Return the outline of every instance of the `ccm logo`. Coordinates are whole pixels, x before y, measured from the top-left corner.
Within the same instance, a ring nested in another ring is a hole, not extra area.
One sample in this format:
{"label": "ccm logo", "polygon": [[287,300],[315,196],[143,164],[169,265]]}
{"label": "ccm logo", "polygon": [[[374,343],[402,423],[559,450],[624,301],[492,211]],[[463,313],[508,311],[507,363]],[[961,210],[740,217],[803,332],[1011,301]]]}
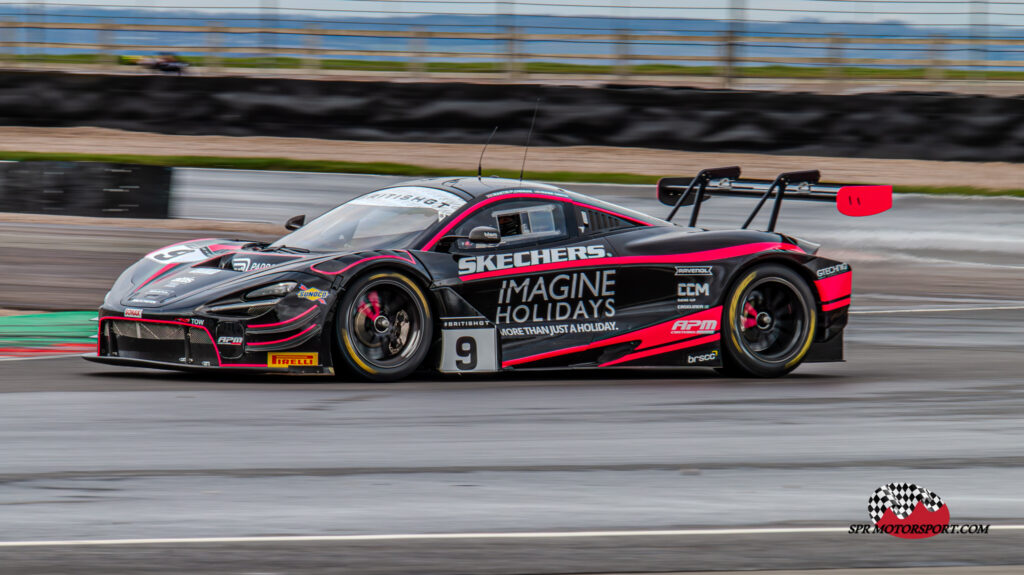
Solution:
{"label": "ccm logo", "polygon": [[681,335],[706,332],[715,332],[718,328],[718,321],[713,319],[706,320],[678,320],[673,323],[671,333],[673,335]]}
{"label": "ccm logo", "polygon": [[683,297],[688,296],[693,297],[710,295],[710,284],[706,283],[679,283],[677,286],[677,297]]}

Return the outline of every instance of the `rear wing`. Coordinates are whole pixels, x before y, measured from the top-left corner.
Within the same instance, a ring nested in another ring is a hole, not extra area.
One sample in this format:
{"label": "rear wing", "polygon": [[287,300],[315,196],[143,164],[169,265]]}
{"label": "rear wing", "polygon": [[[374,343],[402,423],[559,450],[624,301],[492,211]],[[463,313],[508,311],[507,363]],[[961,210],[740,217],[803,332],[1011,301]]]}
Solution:
{"label": "rear wing", "polygon": [[759,198],[758,202],[743,225],[744,230],[750,225],[768,199],[775,194],[767,231],[774,231],[778,218],[783,198],[807,201],[834,202],[842,214],[856,217],[874,215],[888,210],[892,205],[892,186],[827,184],[819,183],[820,171],[814,170],[782,173],[773,180],[740,180],[741,168],[737,166],[701,170],[694,178],[670,177],[660,179],[657,185],[657,194],[660,202],[673,207],[666,219],[670,222],[681,206],[694,206],[689,221],[689,227],[696,227],[701,203],[714,196],[726,196]]}

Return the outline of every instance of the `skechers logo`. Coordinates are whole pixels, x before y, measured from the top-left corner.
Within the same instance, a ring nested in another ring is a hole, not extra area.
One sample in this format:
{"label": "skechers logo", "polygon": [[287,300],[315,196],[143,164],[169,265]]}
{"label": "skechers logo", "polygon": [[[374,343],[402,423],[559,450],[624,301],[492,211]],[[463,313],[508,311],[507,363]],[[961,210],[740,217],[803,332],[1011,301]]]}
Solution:
{"label": "skechers logo", "polygon": [[826,268],[821,269],[816,272],[818,278],[821,279],[849,271],[849,265],[845,263],[844,263]]}
{"label": "skechers logo", "polygon": [[483,255],[468,257],[459,260],[459,275],[469,274],[553,263],[610,257],[604,245],[590,245],[592,246],[566,247],[526,251],[492,255]]}
{"label": "skechers logo", "polygon": [[690,335],[715,332],[718,328],[718,321],[713,319],[703,320],[684,320],[676,320],[671,327],[671,335]]}

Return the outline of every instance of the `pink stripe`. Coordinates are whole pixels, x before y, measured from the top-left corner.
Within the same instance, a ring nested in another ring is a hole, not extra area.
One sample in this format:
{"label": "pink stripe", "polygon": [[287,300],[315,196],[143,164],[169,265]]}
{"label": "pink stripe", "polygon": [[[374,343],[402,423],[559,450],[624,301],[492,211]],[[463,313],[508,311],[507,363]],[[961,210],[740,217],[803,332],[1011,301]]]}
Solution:
{"label": "pink stripe", "polygon": [[849,306],[852,300],[848,297],[822,306],[822,311],[831,311],[843,307]]}
{"label": "pink stripe", "polygon": [[297,338],[305,334],[318,326],[314,324],[304,330],[292,336],[278,340],[262,342],[252,343],[246,344],[250,347],[268,345],[280,343],[292,340]]}
{"label": "pink stripe", "polygon": [[254,325],[248,325],[247,328],[260,328],[273,327],[283,325],[294,322],[307,315],[311,312],[318,308],[315,305],[304,312],[290,319],[274,323]]}
{"label": "pink stripe", "polygon": [[575,201],[567,197],[550,195],[539,193],[515,193],[496,196],[484,200],[474,205],[468,210],[457,216],[429,241],[424,245],[423,250],[429,250],[447,233],[463,220],[483,207],[492,203],[508,199],[545,199],[559,201],[599,211],[645,226],[650,226],[651,224],[623,214],[611,211],[588,204]]}
{"label": "pink stripe", "polygon": [[136,293],[140,290],[146,285],[152,281],[156,278],[160,276],[170,269],[180,264],[171,263],[167,264],[159,270],[149,278],[137,287],[132,293]]}
{"label": "pink stripe", "polygon": [[824,279],[815,281],[816,286],[822,302],[828,302],[840,298],[850,296],[852,292],[852,272],[847,272]]}
{"label": "pink stripe", "polygon": [[[222,365],[221,357],[211,333],[205,326],[197,326],[189,323],[166,320],[131,318],[126,318],[109,316],[100,318],[99,324],[107,320],[126,321],[161,324],[178,325],[203,330],[209,338],[217,357],[218,366]],[[96,349],[99,356],[99,342]]]}
{"label": "pink stripe", "polygon": [[772,242],[762,242],[685,254],[677,254],[654,256],[628,256],[601,258],[544,264],[515,268],[474,273],[459,277],[463,281],[470,281],[488,278],[582,267],[605,267],[615,265],[658,264],[674,264],[703,262],[744,256],[771,250],[791,251],[804,253],[801,248],[793,244]]}
{"label": "pink stripe", "polygon": [[672,351],[693,347],[720,340],[720,334],[715,333],[707,336],[689,340],[676,344],[655,348],[629,354],[618,359],[601,364],[599,367],[606,367],[655,355],[658,355]]}
{"label": "pink stripe", "polygon": [[407,254],[407,257],[404,257],[392,255],[382,255],[369,257],[361,259],[353,263],[338,271],[332,272],[328,272],[316,269],[316,266],[320,263],[327,263],[325,262],[320,262],[317,264],[313,264],[310,269],[315,272],[328,276],[339,275],[355,266],[368,261],[382,259],[396,259],[409,262],[411,264],[415,265],[417,262],[409,252],[405,250],[395,250],[397,251],[401,251]]}
{"label": "pink stripe", "polygon": [[630,341],[641,341],[635,349],[638,351],[673,342],[699,334],[672,334],[674,324],[680,320],[706,320],[713,319],[717,322],[721,317],[721,305],[710,309],[673,319],[651,326],[590,343],[505,361],[501,363],[503,367],[508,367],[588,350]]}

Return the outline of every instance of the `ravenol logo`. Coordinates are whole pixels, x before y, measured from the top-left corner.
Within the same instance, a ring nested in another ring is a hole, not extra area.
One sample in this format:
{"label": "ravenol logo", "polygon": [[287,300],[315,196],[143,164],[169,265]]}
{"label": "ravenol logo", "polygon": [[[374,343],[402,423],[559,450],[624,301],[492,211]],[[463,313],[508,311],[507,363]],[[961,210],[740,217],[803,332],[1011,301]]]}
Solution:
{"label": "ravenol logo", "polygon": [[696,335],[716,332],[718,328],[718,320],[712,319],[701,320],[693,319],[681,319],[674,322],[671,329],[671,335]]}
{"label": "ravenol logo", "polygon": [[318,357],[318,353],[272,353],[268,354],[268,367],[275,368],[285,368],[293,366],[316,366],[319,364]]}

